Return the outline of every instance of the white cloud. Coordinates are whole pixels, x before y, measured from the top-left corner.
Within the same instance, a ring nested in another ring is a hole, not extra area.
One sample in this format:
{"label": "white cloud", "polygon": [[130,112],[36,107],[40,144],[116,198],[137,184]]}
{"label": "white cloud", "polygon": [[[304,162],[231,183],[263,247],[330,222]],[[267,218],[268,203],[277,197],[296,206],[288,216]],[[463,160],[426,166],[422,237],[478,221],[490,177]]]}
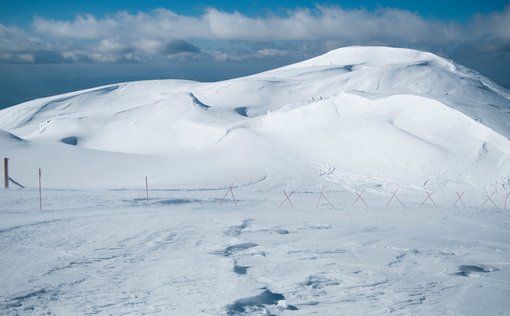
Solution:
{"label": "white cloud", "polygon": [[35,19],[33,25],[36,33],[55,38],[76,39],[86,40],[119,37],[126,39],[144,38],[157,40],[182,39],[240,40],[247,41],[300,40],[316,41],[325,40],[399,40],[406,38],[416,41],[443,39],[462,35],[461,29],[456,28],[449,24],[426,20],[415,14],[406,11],[394,9],[381,9],[373,12],[364,10],[347,10],[337,7],[318,7],[314,10],[298,9],[290,12],[285,16],[270,16],[263,18],[248,17],[237,12],[229,13],[210,8],[201,16],[194,17],[178,15],[166,9],[161,9],[148,13],[141,12],[134,14],[123,12],[99,19],[89,15],[80,15],[72,21],[58,21],[39,17]]}
{"label": "white cloud", "polygon": [[284,56],[287,55],[287,51],[283,50],[275,49],[263,48],[265,49],[258,50],[256,53],[257,56],[264,57],[280,56]]}
{"label": "white cloud", "polygon": [[508,5],[503,12],[496,12],[486,15],[477,15],[475,18],[475,27],[478,36],[479,36],[501,40],[510,41],[510,5]]}
{"label": "white cloud", "polygon": [[33,63],[35,60],[35,58],[33,54],[28,53],[26,54],[19,54],[18,56],[20,60],[21,61],[29,63]]}
{"label": "white cloud", "polygon": [[91,15],[80,15],[71,21],[60,21],[38,17],[34,19],[33,28],[36,33],[55,38],[76,39],[89,40],[107,38],[120,37],[124,39],[135,39],[139,38],[163,40],[174,39],[205,38],[210,37],[205,26],[203,17],[195,17],[181,16],[165,9],[159,9],[149,13],[139,12],[135,14],[130,14],[126,12],[120,12],[104,18],[98,19]]}
{"label": "white cloud", "polygon": [[[426,19],[414,13],[398,9],[381,8],[374,11],[318,6],[314,9],[296,9],[281,15],[270,14],[264,17],[250,17],[237,12],[224,12],[210,7],[201,16],[184,16],[165,9],[133,14],[122,12],[100,18],[88,14],[78,16],[72,20],[56,20],[35,17],[31,33],[0,24],[0,62],[46,62],[53,58],[55,62],[70,61],[141,61],[153,58],[177,56],[181,58],[200,55],[220,61],[254,58],[274,58],[289,56],[317,54],[340,46],[351,45],[388,45],[414,47],[433,50],[446,50],[450,47],[468,47],[488,51],[510,51],[510,5],[501,12],[475,16],[470,22],[464,24]],[[200,50],[197,46],[205,42],[206,49]]]}
{"label": "white cloud", "polygon": [[0,24],[0,49],[3,51],[13,52],[25,50],[42,49],[46,48],[45,46],[38,38],[30,36],[22,30],[18,28],[14,27],[10,27]]}

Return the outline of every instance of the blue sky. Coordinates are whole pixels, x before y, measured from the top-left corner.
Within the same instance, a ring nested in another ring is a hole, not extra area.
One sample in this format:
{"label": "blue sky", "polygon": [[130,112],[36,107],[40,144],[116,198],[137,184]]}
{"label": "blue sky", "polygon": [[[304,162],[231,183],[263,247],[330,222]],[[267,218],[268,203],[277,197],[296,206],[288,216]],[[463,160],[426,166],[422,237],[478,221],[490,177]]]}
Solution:
{"label": "blue sky", "polygon": [[430,51],[458,62],[476,70],[505,86],[510,88],[510,1],[413,1],[409,0],[325,1],[284,0],[280,1],[164,1],[160,0],[88,1],[0,1],[0,108],[30,99],[114,82],[147,79],[180,78],[211,81],[254,73],[308,58],[338,47],[353,45],[383,45],[407,47]]}
{"label": "blue sky", "polygon": [[267,0],[245,1],[197,1],[193,0],[185,1],[151,0],[93,0],[71,1],[67,0],[39,1],[35,0],[15,1],[1,0],[0,21],[9,24],[28,25],[35,14],[51,18],[62,19],[72,19],[76,14],[89,13],[102,16],[123,10],[132,12],[141,11],[148,11],[158,8],[167,8],[180,14],[195,15],[200,14],[206,7],[213,7],[227,11],[238,11],[248,15],[260,16],[268,12],[283,12],[288,9],[308,7],[313,7],[317,4],[328,5],[338,5],[345,8],[358,8],[375,9],[379,7],[393,7],[420,13],[423,17],[463,21],[475,14],[496,11],[502,11],[508,1],[500,0],[481,1],[477,0],[422,1],[402,0],[381,0],[317,1],[295,0],[285,0],[275,1]]}

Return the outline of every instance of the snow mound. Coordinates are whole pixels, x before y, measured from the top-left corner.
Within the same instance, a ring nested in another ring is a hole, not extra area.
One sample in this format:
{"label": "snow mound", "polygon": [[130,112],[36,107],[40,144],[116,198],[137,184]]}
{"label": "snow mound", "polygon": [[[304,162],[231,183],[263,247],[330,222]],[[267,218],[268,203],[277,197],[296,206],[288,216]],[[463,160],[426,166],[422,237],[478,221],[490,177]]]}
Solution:
{"label": "snow mound", "polygon": [[[362,185],[419,185],[425,182],[437,184],[468,184],[480,187],[506,178],[510,172],[510,95],[508,91],[473,71],[430,53],[407,49],[380,47],[345,47],[305,61],[251,76],[218,82],[206,83],[178,80],[143,81],[117,84],[31,101],[0,111],[0,128],[28,140],[42,148],[49,146],[58,152],[63,151],[71,155],[60,157],[63,167],[72,155],[76,162],[85,161],[88,154],[103,162],[101,173],[109,162],[116,181],[108,181],[108,172],[103,175],[105,185],[135,184],[144,176],[152,176],[159,186],[190,188],[218,188],[236,181],[241,185],[269,188],[292,185],[302,189],[316,183],[353,188]],[[54,185],[64,185],[70,176],[63,168],[55,172],[63,175]],[[92,175],[98,173],[95,167],[85,163],[72,168],[82,168]],[[144,156],[154,160],[150,167],[143,168],[138,165]],[[122,167],[114,160],[120,157],[128,157]],[[31,159],[25,159],[27,164],[36,164]]]}
{"label": "snow mound", "polygon": [[346,47],[333,50],[323,55],[298,63],[283,67],[280,69],[287,69],[300,68],[314,66],[351,66],[344,68],[349,71],[355,65],[367,64],[383,66],[393,64],[407,64],[414,65],[418,60],[420,64],[424,65],[428,62],[433,63],[439,66],[444,67],[453,71],[456,68],[454,64],[438,56],[428,52],[424,52],[411,49],[371,46],[372,47],[360,46],[354,46],[350,47]]}
{"label": "snow mound", "polygon": [[15,135],[6,131],[0,129],[0,144],[3,146],[21,144],[26,143],[26,141]]}

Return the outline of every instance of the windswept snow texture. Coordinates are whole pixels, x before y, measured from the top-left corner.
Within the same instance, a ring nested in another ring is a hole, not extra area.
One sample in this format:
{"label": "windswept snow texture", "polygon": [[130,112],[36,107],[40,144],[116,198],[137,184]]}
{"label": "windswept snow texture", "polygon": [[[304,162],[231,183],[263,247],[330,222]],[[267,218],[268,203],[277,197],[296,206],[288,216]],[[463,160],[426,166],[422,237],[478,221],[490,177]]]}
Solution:
{"label": "windswept snow texture", "polygon": [[[182,177],[186,178],[185,189],[220,188],[230,181],[245,185],[264,179],[264,187],[273,187],[291,183],[299,187],[316,182],[353,188],[361,184],[383,185],[387,183],[414,186],[425,183],[474,185],[479,188],[504,179],[510,174],[510,95],[508,91],[470,70],[432,54],[415,50],[380,47],[346,47],[302,62],[252,76],[212,83],[175,80],[164,80],[123,83],[31,101],[0,111],[0,129],[31,142],[28,147],[12,148],[7,152],[17,164],[17,178],[33,185],[33,169],[38,166],[54,175],[46,180],[50,187],[128,187],[145,176],[157,176],[158,184],[169,188],[183,188]],[[73,172],[83,170],[89,177],[76,181]],[[53,159],[60,152],[67,162],[53,165]],[[219,170],[228,170],[218,183],[216,177]]]}
{"label": "windswept snow texture", "polygon": [[[213,83],[167,80],[122,83],[35,100],[0,111],[0,156],[10,158],[10,176],[28,189],[0,190],[0,314],[13,315],[153,314],[164,315],[389,315],[510,315],[510,216],[507,208],[510,204],[510,92],[470,70],[432,54],[413,50],[382,47],[348,47],[302,62],[251,76]],[[42,169],[43,211],[39,211],[38,168]],[[149,198],[144,190],[148,178]]]}
{"label": "windswept snow texture", "polygon": [[[422,208],[384,207],[385,201],[374,195],[364,196],[371,208],[340,206],[352,203],[355,195],[345,192],[325,192],[336,209],[324,205],[315,209],[318,192],[292,195],[296,209],[288,207],[277,208],[283,193],[255,193],[246,187],[235,191],[239,204],[215,202],[224,192],[212,191],[178,192],[152,190],[148,205],[141,190],[94,191],[86,190],[44,190],[43,211],[37,210],[37,190],[0,191],[0,270],[3,276],[0,291],[0,315],[140,315],[387,315],[506,315],[510,314],[510,238],[508,210],[475,207],[461,208],[443,207],[453,202],[454,194],[434,197],[441,208],[428,207]],[[406,204],[423,198],[400,195]],[[184,200],[190,203],[162,204],[162,200]],[[468,205],[478,201],[465,200]],[[500,193],[494,200],[501,202]]]}

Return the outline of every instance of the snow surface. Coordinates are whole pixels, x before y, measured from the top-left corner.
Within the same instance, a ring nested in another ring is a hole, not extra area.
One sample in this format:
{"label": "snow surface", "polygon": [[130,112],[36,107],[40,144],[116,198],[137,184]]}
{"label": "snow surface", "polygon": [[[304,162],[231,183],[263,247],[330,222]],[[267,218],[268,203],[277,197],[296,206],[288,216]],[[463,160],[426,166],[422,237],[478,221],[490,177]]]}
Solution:
{"label": "snow surface", "polygon": [[[10,176],[29,189],[0,191],[0,269],[3,279],[0,291],[0,314],[237,314],[241,313],[326,314],[509,314],[509,215],[505,209],[510,172],[510,93],[477,73],[428,52],[384,47],[346,47],[306,61],[251,76],[213,83],[167,80],[121,83],[35,100],[0,111],[0,155],[10,158]],[[38,211],[37,168],[42,168],[44,211]],[[237,204],[220,202],[230,184],[239,198]],[[282,189],[292,193],[293,209],[287,204],[278,208],[283,199]],[[322,186],[336,210],[323,199],[315,208]],[[387,201],[396,189],[405,206]],[[145,176],[149,180],[150,200],[145,206]],[[452,206],[460,192],[467,207]],[[362,190],[370,209],[354,198]],[[420,207],[430,191],[438,208],[429,200]]]}
{"label": "snow surface", "polygon": [[[421,315],[507,315],[510,310],[510,238],[508,210],[475,207],[451,208],[454,196],[445,196],[435,200],[441,207],[399,207],[397,203],[388,208],[374,196],[365,196],[370,210],[360,204],[350,207],[355,195],[327,191],[325,195],[338,209],[333,209],[323,200],[316,209],[317,193],[296,193],[291,197],[296,210],[287,204],[278,210],[284,194],[253,193],[250,189],[236,188],[237,208],[232,201],[219,205],[224,192],[210,191],[181,192],[153,191],[146,206],[144,191],[123,190],[119,191],[59,190],[44,192],[44,211],[35,210],[37,190],[0,191],[0,266],[2,273],[0,292],[0,314],[45,314],[68,315],[97,314],[223,315],[227,314],[284,315],[379,315],[391,313]],[[404,203],[411,203],[415,197],[400,195]],[[466,204],[479,202],[472,197]]]}

